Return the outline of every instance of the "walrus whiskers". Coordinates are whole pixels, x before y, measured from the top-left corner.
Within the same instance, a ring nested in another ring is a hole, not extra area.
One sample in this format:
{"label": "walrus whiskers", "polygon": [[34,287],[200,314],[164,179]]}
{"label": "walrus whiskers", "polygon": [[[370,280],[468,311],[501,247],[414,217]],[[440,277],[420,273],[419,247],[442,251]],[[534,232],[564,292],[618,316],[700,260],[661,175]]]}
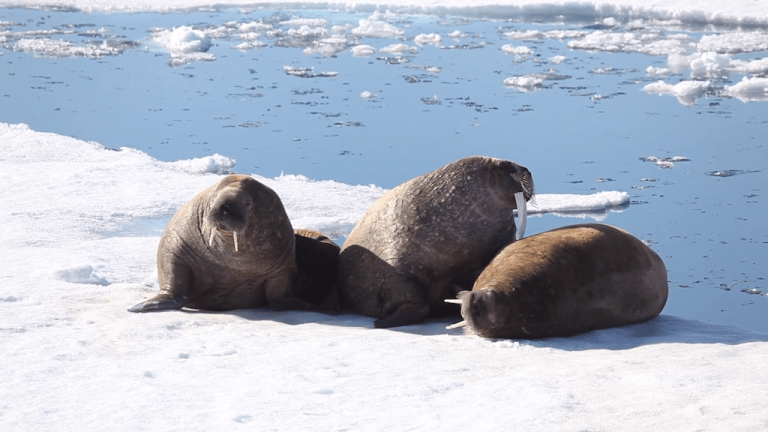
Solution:
{"label": "walrus whiskers", "polygon": [[521,240],[524,236],[525,231],[527,222],[527,207],[525,197],[523,192],[518,192],[514,194],[517,206],[519,223],[519,226],[517,234],[517,240]]}
{"label": "walrus whiskers", "polygon": [[458,323],[456,323],[452,325],[447,326],[446,329],[450,329],[449,330],[453,329],[467,326],[467,321],[465,320]]}

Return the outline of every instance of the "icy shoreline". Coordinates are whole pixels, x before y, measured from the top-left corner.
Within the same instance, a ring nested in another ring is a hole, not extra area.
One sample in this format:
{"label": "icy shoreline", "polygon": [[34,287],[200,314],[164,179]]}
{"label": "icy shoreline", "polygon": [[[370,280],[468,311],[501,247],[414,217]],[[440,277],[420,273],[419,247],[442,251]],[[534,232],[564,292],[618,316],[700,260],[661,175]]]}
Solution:
{"label": "icy shoreline", "polygon": [[689,0],[661,1],[621,0],[578,2],[574,1],[566,2],[539,0],[437,0],[426,2],[415,2],[411,0],[386,0],[379,2],[366,2],[310,0],[279,1],[275,2],[247,0],[229,0],[223,3],[212,3],[206,0],[174,0],[159,2],[151,2],[144,0],[123,0],[117,1],[87,0],[0,0],[0,7],[25,7],[80,10],[85,12],[104,13],[171,12],[184,12],[222,8],[280,8],[345,10],[366,13],[376,10],[416,14],[457,15],[480,18],[527,20],[545,19],[589,21],[612,17],[619,20],[628,21],[639,18],[663,21],[676,21],[690,25],[715,25],[733,27],[768,27],[768,11],[759,1],[737,0],[726,2],[697,2]]}

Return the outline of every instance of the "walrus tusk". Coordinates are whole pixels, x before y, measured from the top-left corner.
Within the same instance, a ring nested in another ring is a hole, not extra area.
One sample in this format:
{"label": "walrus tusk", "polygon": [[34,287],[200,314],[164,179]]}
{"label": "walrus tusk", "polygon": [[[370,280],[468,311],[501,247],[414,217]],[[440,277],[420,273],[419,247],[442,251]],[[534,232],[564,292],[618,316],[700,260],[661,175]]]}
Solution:
{"label": "walrus tusk", "polygon": [[446,299],[444,300],[446,303],[461,304],[462,304],[462,300],[458,299]]}
{"label": "walrus tusk", "polygon": [[447,326],[446,329],[453,329],[463,327],[465,327],[467,324],[466,320],[464,320],[460,322],[452,325]]}
{"label": "walrus tusk", "polygon": [[214,236],[215,234],[215,229],[212,229],[209,238],[209,247],[213,247]]}
{"label": "walrus tusk", "polygon": [[525,231],[527,222],[527,207],[525,199],[523,192],[518,192],[514,195],[516,201],[518,213],[518,217],[519,225],[517,235],[517,240],[521,240],[524,236]]}
{"label": "walrus tusk", "polygon": [[236,252],[238,252],[238,243],[237,236],[238,238],[237,232],[238,231],[233,231],[234,247]]}

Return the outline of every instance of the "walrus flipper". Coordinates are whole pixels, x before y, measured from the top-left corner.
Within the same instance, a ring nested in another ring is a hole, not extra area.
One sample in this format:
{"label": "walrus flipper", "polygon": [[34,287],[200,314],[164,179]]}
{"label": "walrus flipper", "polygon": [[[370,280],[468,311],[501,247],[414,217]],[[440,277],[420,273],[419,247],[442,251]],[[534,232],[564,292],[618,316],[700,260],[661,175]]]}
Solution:
{"label": "walrus flipper", "polygon": [[177,310],[182,308],[187,301],[187,297],[184,296],[180,297],[170,297],[170,294],[160,294],[144,302],[138,304],[127,310],[134,313],[147,312],[165,310]]}
{"label": "walrus flipper", "polygon": [[386,328],[409,325],[420,323],[429,316],[430,308],[429,303],[403,303],[391,314],[385,318],[374,320],[374,328]]}

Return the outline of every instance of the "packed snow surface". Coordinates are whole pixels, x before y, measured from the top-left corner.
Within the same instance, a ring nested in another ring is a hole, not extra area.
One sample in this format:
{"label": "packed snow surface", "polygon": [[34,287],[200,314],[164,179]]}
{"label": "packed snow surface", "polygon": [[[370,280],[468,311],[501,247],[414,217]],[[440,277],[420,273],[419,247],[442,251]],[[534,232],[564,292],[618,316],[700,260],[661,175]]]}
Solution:
{"label": "packed snow surface", "polygon": [[[3,430],[100,430],[108,423],[110,430],[203,430],[220,429],[305,430],[353,429],[484,430],[505,428],[532,430],[660,430],[705,429],[754,430],[765,428],[768,417],[765,358],[768,353],[768,335],[664,315],[644,324],[593,332],[572,338],[537,341],[486,340],[445,329],[449,319],[389,330],[372,329],[372,318],[346,314],[337,316],[261,309],[214,313],[182,311],[133,315],[125,310],[157,291],[155,253],[162,229],[172,214],[193,196],[235,168],[235,161],[222,155],[165,163],[130,148],[108,149],[99,144],[32,130],[22,124],[0,124],[0,174],[2,265],[0,269],[0,340],[4,352],[0,359],[0,422]],[[315,227],[335,238],[346,234],[384,190],[373,185],[355,186],[285,174],[277,178],[254,177],[278,192],[295,227]],[[593,212],[628,204],[626,192],[607,191],[588,195],[539,194],[529,206],[531,212]]]}

